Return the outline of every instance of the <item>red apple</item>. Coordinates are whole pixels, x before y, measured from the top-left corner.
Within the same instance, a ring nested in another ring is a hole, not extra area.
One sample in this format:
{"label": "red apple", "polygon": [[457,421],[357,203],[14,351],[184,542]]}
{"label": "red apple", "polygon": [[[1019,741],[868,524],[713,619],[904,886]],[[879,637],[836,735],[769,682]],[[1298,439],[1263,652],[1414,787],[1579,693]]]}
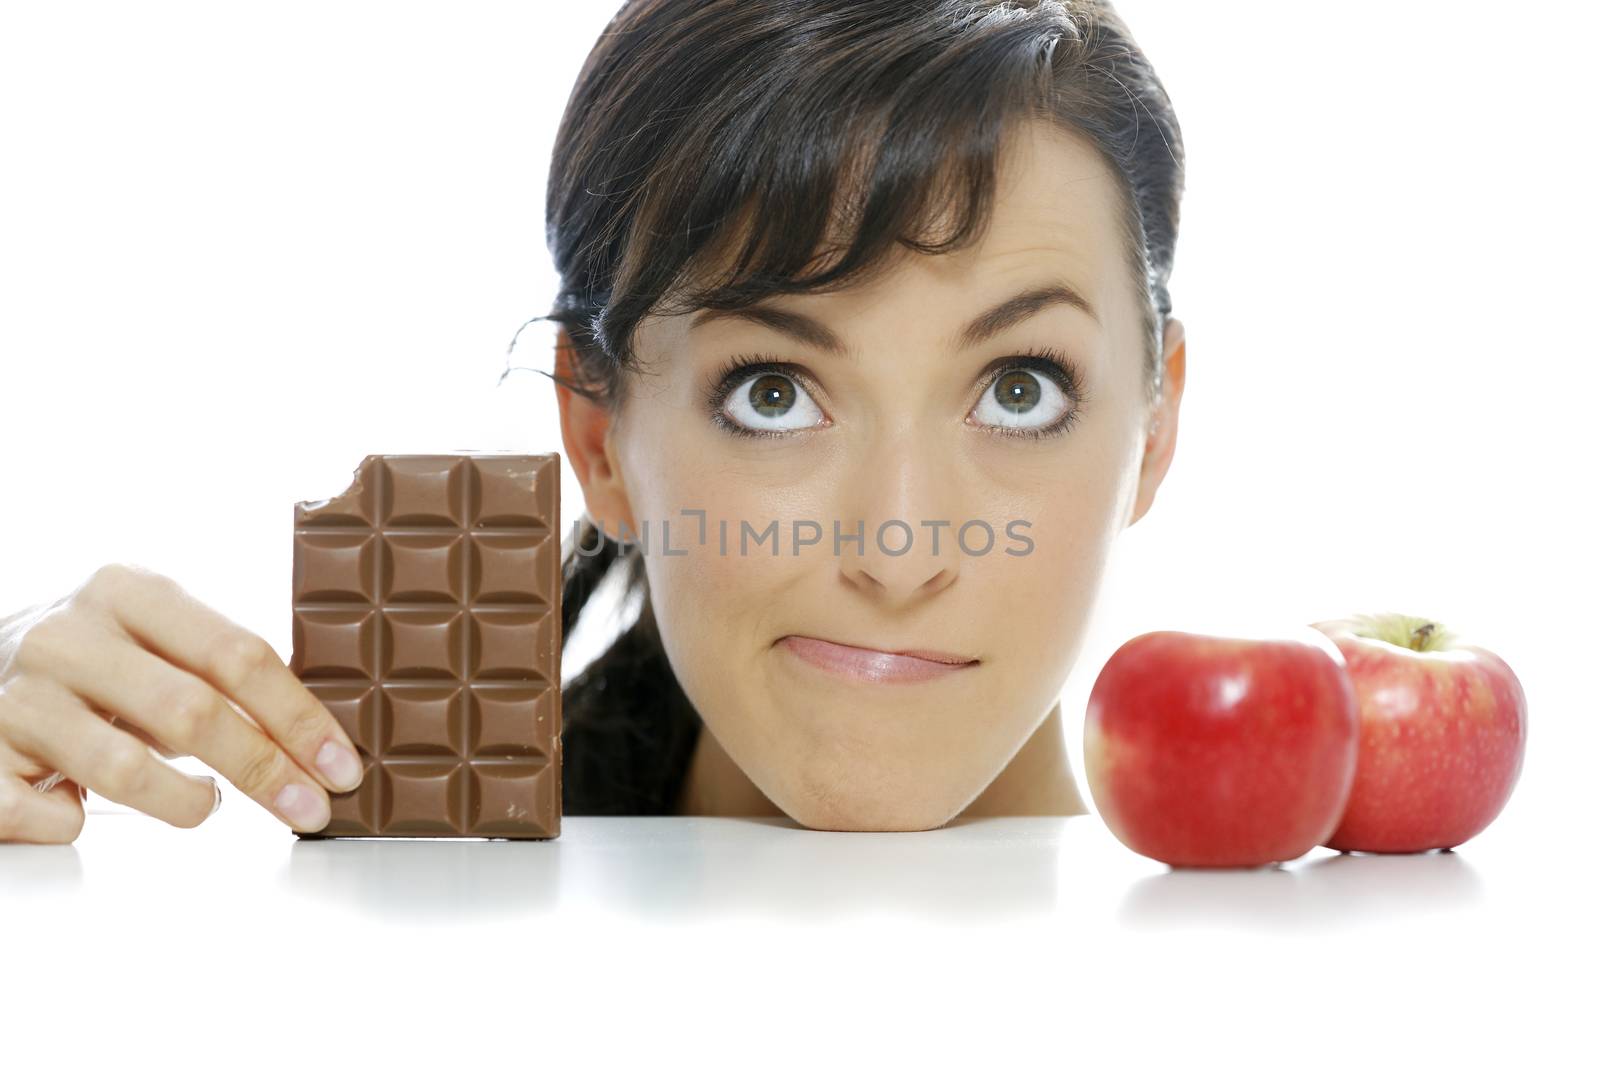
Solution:
{"label": "red apple", "polygon": [[1464,643],[1435,621],[1394,612],[1313,623],[1339,646],[1358,695],[1361,719],[1359,755],[1354,785],[1342,819],[1325,844],[1340,851],[1416,852],[1459,845],[1482,831],[1502,810],[1521,771],[1527,730],[1526,700],[1522,687],[1507,663],[1492,652]]}
{"label": "red apple", "polygon": [[1294,859],[1327,839],[1343,811],[1356,768],[1358,716],[1356,695],[1340,652],[1331,640],[1308,626],[1278,632],[1229,636],[1170,631],[1150,632],[1128,640],[1109,658],[1093,684],[1085,719],[1084,754],[1086,777],[1099,812],[1113,833],[1130,849],[1174,866],[1247,867]]}

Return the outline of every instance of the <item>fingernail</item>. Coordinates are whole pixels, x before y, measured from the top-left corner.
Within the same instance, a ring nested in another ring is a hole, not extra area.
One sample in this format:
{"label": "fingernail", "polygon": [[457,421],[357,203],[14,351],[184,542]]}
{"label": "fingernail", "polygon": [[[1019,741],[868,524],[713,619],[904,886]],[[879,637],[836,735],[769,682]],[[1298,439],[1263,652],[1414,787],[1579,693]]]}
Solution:
{"label": "fingernail", "polygon": [[215,794],[213,806],[209,814],[214,814],[219,809],[222,802],[222,794],[219,785],[214,777],[208,778],[211,783]]}
{"label": "fingernail", "polygon": [[331,814],[320,795],[320,791],[299,783],[290,783],[280,790],[274,802],[275,807],[287,820],[302,830],[318,830],[328,822]]}
{"label": "fingernail", "polygon": [[358,756],[349,749],[330,740],[324,742],[316,757],[315,763],[340,791],[352,790],[359,785],[361,778],[361,766]]}

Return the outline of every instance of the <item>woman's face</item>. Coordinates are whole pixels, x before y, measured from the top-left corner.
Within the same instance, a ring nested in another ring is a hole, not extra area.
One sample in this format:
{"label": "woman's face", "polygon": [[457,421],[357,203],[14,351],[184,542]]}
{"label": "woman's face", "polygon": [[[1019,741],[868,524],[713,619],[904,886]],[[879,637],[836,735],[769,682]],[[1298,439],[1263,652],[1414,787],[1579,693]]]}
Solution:
{"label": "woman's face", "polygon": [[[759,306],[785,317],[698,313],[645,319],[635,339],[643,368],[605,439],[605,460],[581,474],[591,515],[612,535],[649,526],[645,563],[652,601],[671,665],[709,731],[757,787],[792,819],[815,828],[920,829],[944,824],[984,790],[1050,712],[1076,657],[1112,541],[1147,505],[1161,474],[1141,476],[1148,427],[1138,303],[1125,261],[1115,180],[1087,142],[1043,124],[1023,128],[1003,162],[993,224],[978,246],[934,258],[909,253],[868,286],[841,293],[777,298]],[[835,646],[948,653],[968,665],[941,668],[919,659],[856,653]],[[1043,299],[994,313],[1018,294],[1059,286],[1083,299]],[[1076,371],[1079,396],[1046,359],[1026,357],[1054,351]],[[781,368],[728,370],[731,358],[752,354]]]}

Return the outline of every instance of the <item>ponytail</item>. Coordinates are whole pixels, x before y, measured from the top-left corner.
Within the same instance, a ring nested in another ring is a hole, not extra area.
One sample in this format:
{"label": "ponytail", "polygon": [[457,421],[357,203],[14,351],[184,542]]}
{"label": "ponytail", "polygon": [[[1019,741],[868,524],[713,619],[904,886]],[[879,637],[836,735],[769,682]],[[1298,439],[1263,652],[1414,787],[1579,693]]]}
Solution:
{"label": "ponytail", "polygon": [[563,552],[562,641],[563,653],[583,609],[607,576],[617,571],[623,584],[624,603],[635,594],[642,598],[639,616],[592,662],[562,689],[562,798],[564,815],[662,815],[674,813],[702,723],[670,667],[649,599],[641,555],[633,544],[612,540],[585,515]]}

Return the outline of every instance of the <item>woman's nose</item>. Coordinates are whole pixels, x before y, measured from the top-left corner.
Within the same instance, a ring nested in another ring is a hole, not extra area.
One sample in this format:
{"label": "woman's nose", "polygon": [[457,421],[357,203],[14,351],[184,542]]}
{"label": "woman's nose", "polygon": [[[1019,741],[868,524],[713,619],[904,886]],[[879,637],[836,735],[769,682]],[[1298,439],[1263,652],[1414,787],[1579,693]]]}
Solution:
{"label": "woman's nose", "polygon": [[860,473],[841,498],[856,505],[841,508],[837,553],[841,575],[862,592],[884,603],[908,602],[936,594],[951,584],[959,574],[961,553],[955,534],[965,518],[954,511],[954,493],[949,463],[909,440],[886,456],[881,452],[860,465]]}
{"label": "woman's nose", "polygon": [[[850,583],[874,599],[889,604],[909,603],[935,594],[951,584],[957,576],[959,568],[948,555],[946,544],[940,544],[941,556],[935,556],[916,547],[899,556],[891,556],[878,551],[875,546],[868,547],[859,558],[848,550],[841,558],[841,572]],[[900,529],[891,528],[889,537],[899,537]],[[866,536],[871,539],[873,532],[869,529]]]}

